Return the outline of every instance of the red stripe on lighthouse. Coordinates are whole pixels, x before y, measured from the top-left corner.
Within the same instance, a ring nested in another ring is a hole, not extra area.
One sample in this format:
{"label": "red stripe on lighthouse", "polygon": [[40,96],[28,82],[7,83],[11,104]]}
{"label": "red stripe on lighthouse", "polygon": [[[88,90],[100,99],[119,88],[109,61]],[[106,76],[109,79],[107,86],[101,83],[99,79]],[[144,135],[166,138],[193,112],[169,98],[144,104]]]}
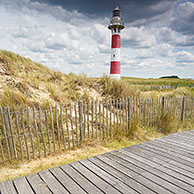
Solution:
{"label": "red stripe on lighthouse", "polygon": [[120,61],[111,61],[111,65],[110,74],[120,74]]}
{"label": "red stripe on lighthouse", "polygon": [[110,48],[120,48],[120,35],[116,34],[115,34],[113,35],[112,36],[112,47]]}

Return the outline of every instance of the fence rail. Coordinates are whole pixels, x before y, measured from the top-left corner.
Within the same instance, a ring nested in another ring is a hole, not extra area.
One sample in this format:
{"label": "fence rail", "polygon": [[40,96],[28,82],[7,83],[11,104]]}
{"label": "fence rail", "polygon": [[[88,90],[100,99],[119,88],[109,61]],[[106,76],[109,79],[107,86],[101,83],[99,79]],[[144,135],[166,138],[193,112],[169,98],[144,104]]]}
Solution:
{"label": "fence rail", "polygon": [[162,85],[154,86],[150,86],[150,90],[155,90],[170,89],[175,89],[181,87],[186,87],[193,88],[194,86],[194,84],[189,84],[191,85]]}
{"label": "fence rail", "polygon": [[4,163],[8,161],[30,159],[43,157],[60,151],[77,147],[84,141],[90,139],[103,139],[113,137],[115,134],[123,131],[127,133],[131,133],[135,125],[146,128],[147,127],[158,128],[158,122],[163,114],[168,114],[172,115],[174,119],[181,121],[185,119],[191,119],[194,115],[193,107],[194,105],[194,98],[187,97],[179,98],[151,98],[129,97],[115,100],[101,101],[94,100],[90,101],[81,100],[70,104],[69,105],[63,104],[53,106],[49,105],[50,106],[26,107],[0,107],[0,151],[1,163]]}

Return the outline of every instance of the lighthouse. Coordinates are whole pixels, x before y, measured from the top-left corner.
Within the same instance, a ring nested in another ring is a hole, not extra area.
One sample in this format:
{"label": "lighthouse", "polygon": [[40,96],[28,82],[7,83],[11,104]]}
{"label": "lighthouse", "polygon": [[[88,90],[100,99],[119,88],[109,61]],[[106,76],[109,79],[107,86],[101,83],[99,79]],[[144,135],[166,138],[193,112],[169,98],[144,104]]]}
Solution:
{"label": "lighthouse", "polygon": [[122,29],[124,29],[124,26],[123,21],[120,15],[120,11],[121,12],[118,6],[117,6],[113,9],[112,14],[112,16],[110,20],[110,23],[108,27],[111,31],[112,36],[111,43],[111,54],[110,71],[110,77],[115,79],[120,80],[121,76],[120,60],[120,34]]}

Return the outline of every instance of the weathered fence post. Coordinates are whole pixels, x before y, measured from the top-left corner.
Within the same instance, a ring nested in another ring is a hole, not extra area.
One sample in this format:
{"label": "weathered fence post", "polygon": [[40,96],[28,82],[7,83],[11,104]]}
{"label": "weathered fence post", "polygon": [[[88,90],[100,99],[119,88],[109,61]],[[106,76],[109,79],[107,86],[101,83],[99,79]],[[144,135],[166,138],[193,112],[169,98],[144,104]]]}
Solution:
{"label": "weathered fence post", "polygon": [[99,101],[99,128],[100,138],[101,140],[101,101]]}
{"label": "weathered fence post", "polygon": [[161,109],[162,116],[164,114],[164,110],[165,102],[165,98],[166,97],[162,96],[162,111]]}
{"label": "weathered fence post", "polygon": [[79,146],[79,142],[78,133],[78,127],[77,114],[77,104],[75,101],[74,106],[75,120],[76,133],[77,145],[78,146]]}
{"label": "weathered fence post", "polygon": [[40,130],[42,137],[43,144],[44,150],[44,156],[46,156],[46,146],[44,134],[42,126],[42,122],[41,113],[42,112],[41,109],[40,104],[38,108],[39,114],[39,120],[40,126]]}
{"label": "weathered fence post", "polygon": [[17,112],[15,107],[14,105],[14,110],[15,120],[15,124],[17,131],[18,138],[19,142],[21,155],[21,159],[23,160],[23,147],[22,146],[20,132],[18,122]]}
{"label": "weathered fence post", "polygon": [[80,144],[82,142],[83,138],[83,130],[82,132],[83,126],[82,127],[83,121],[83,112],[82,101],[79,100],[79,123],[80,127],[79,125],[80,131]]}
{"label": "weathered fence post", "polygon": [[49,104],[50,115],[51,125],[51,131],[53,143],[54,152],[56,152],[55,140],[54,127],[53,117],[52,108],[51,104]]}
{"label": "weathered fence post", "polygon": [[72,139],[73,149],[75,147],[74,138],[74,130],[73,126],[72,113],[72,107],[70,102],[70,115],[71,129],[72,135]]}
{"label": "weathered fence post", "polygon": [[183,96],[182,101],[181,115],[181,121],[185,120],[184,119],[184,115],[185,105],[185,96]]}
{"label": "weathered fence post", "polygon": [[5,123],[4,110],[1,106],[0,108],[2,121],[3,133],[6,141],[8,154],[9,158],[9,160],[11,160],[11,156],[10,151],[8,138],[5,125]]}
{"label": "weathered fence post", "polygon": [[70,135],[69,131],[68,118],[67,105],[68,104],[65,104],[65,108],[66,118],[66,126],[68,138],[68,142],[69,150],[71,148],[70,141]]}
{"label": "weathered fence post", "polygon": [[88,140],[90,138],[90,134],[89,127],[90,126],[89,123],[89,115],[90,107],[90,103],[88,99],[87,104],[87,128],[88,136]]}
{"label": "weathered fence post", "polygon": [[91,108],[92,110],[92,140],[94,137],[94,121],[93,123],[94,117],[94,101],[92,100]]}
{"label": "weathered fence post", "polygon": [[9,127],[11,134],[11,138],[13,146],[14,156],[17,161],[17,152],[15,143],[15,139],[14,136],[15,136],[13,132],[12,124],[10,112],[9,107],[7,107],[8,119],[9,123]]}
{"label": "weathered fence post", "polygon": [[[32,150],[33,158],[35,158],[34,148],[33,139],[31,127],[30,123],[30,119],[29,110],[28,106],[26,106],[27,120],[28,130],[30,137],[31,142],[31,146]],[[20,141],[22,140],[20,140],[19,143],[22,143]],[[15,109],[14,107],[14,111],[15,113]]]}
{"label": "weathered fence post", "polygon": [[61,148],[60,135],[59,125],[58,120],[58,112],[57,103],[55,106],[55,116],[56,122],[57,134],[58,144],[60,150]]}
{"label": "weathered fence post", "polygon": [[28,142],[27,136],[24,124],[24,113],[23,106],[21,106],[21,110],[20,108],[21,112],[22,126],[22,128],[24,136],[25,146],[26,146],[27,158],[29,161],[29,155]]}
{"label": "weathered fence post", "polygon": [[38,147],[39,159],[41,156],[40,144],[38,130],[36,119],[36,111],[34,105],[33,107],[33,116],[34,126],[36,133],[37,143]]}
{"label": "weathered fence post", "polygon": [[112,133],[112,98],[110,101],[110,136],[112,139],[113,134]]}
{"label": "weathered fence post", "polygon": [[51,152],[51,146],[49,132],[48,121],[47,114],[47,110],[45,104],[44,106],[44,113],[46,126],[47,136],[47,138],[49,146],[49,155]]}

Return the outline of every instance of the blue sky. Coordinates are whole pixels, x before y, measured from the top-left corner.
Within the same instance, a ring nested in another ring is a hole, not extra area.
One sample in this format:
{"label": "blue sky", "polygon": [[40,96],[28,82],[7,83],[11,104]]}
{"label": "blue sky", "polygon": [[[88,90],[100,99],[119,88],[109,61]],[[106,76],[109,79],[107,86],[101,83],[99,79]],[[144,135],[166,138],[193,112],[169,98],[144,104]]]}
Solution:
{"label": "blue sky", "polygon": [[148,78],[157,77],[168,75],[177,75],[183,78],[194,78],[194,0],[112,0],[97,0],[95,1],[87,0],[0,0],[0,49],[8,50],[30,58],[34,61],[39,62],[55,70],[65,73],[73,72],[77,74],[85,73],[89,76],[101,76],[109,73],[110,53],[110,46],[111,34],[107,27],[110,20],[112,10],[117,3],[120,6],[123,19],[125,24],[125,28],[121,33],[122,44],[121,53],[121,68],[122,76],[139,77],[144,77]]}

